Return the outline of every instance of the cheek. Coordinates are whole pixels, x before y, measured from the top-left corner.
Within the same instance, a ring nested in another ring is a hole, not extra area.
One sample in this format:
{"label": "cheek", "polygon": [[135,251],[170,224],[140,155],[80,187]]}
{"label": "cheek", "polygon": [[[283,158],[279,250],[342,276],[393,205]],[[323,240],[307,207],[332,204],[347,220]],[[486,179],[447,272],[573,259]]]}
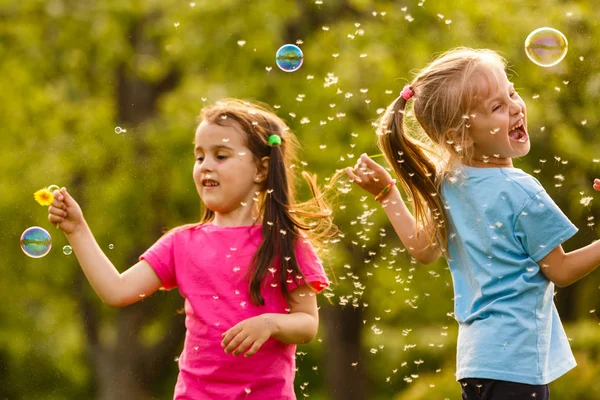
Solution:
{"label": "cheek", "polygon": [[193,167],[192,174],[193,178],[195,182],[199,182],[200,180],[200,171],[199,164],[196,162]]}

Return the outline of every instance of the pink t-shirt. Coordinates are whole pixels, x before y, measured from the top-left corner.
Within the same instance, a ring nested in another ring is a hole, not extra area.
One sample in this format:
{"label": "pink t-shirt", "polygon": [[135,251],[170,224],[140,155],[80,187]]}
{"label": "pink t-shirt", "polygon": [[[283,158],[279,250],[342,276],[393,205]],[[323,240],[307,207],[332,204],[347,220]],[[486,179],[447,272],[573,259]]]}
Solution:
{"label": "pink t-shirt", "polygon": [[[184,348],[179,358],[180,371],[175,389],[174,399],[179,400],[217,399],[272,400],[294,399],[295,352],[297,347],[271,338],[252,357],[235,356],[225,353],[221,345],[222,333],[243,320],[265,313],[288,313],[289,306],[272,274],[268,273],[261,292],[265,302],[265,306],[255,306],[250,301],[247,272],[253,256],[262,241],[261,226],[222,227],[208,223],[181,227],[172,230],[161,238],[140,257],[151,265],[161,280],[165,289],[177,287],[185,300],[186,324],[187,329]],[[297,262],[308,282],[319,292],[329,284],[321,263],[309,243],[300,239],[296,247]],[[292,290],[297,286],[288,279],[288,289]]]}

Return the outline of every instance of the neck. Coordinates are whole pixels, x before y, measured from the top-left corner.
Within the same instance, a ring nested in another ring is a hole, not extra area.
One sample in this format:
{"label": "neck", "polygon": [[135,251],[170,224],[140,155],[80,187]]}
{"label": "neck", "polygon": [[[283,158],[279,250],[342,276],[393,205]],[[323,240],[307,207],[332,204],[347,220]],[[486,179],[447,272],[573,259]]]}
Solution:
{"label": "neck", "polygon": [[259,222],[257,216],[248,215],[244,215],[240,213],[230,212],[232,213],[223,213],[215,212],[215,216],[213,219],[213,224],[220,226],[246,226],[255,225]]}
{"label": "neck", "polygon": [[490,157],[484,160],[483,159],[475,158],[469,162],[465,162],[465,165],[478,168],[513,168],[512,158],[502,158]]}
{"label": "neck", "polygon": [[240,208],[231,212],[225,213],[215,212],[214,217],[212,222],[216,225],[221,226],[248,226],[255,225],[260,223],[258,216],[258,210],[254,211],[257,207],[251,207],[249,204],[248,206]]}

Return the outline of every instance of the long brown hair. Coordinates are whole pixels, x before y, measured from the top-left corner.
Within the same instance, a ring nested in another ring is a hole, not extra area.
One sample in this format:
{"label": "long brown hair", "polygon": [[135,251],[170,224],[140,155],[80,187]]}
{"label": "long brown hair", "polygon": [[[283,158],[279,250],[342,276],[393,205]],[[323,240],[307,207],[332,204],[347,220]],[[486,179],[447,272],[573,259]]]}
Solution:
{"label": "long brown hair", "polygon": [[[473,107],[480,89],[478,85],[481,78],[493,79],[492,68],[500,66],[505,69],[506,64],[503,58],[493,51],[484,49],[473,49],[461,47],[449,51],[434,59],[429,65],[419,72],[409,85],[414,94],[413,99],[405,100],[401,95],[390,105],[380,119],[378,127],[378,144],[382,151],[388,164],[392,167],[413,204],[416,222],[424,228],[431,245],[441,244],[444,251],[447,247],[447,220],[444,210],[444,205],[440,195],[443,182],[450,174],[455,164],[468,162],[472,157],[472,147],[466,144],[469,138],[468,129]],[[414,116],[418,124],[412,123],[407,117]],[[406,106],[411,100],[413,105],[412,110]]]}
{"label": "long brown hair", "polygon": [[[257,196],[259,200],[259,216],[262,220],[262,241],[252,260],[253,267],[249,271],[250,277],[249,290],[252,303],[256,305],[265,305],[261,292],[261,285],[266,274],[271,266],[276,268],[275,276],[285,298],[291,300],[287,284],[290,279],[297,283],[305,277],[297,264],[295,248],[298,240],[304,240],[304,236],[315,241],[332,235],[335,231],[330,210],[316,182],[316,176],[303,171],[302,176],[306,181],[312,194],[312,199],[303,203],[297,203],[295,188],[296,179],[294,166],[298,147],[298,140],[282,119],[265,105],[234,99],[225,99],[202,109],[199,120],[223,126],[236,122],[245,133],[246,145],[254,156],[257,163],[264,157],[269,157],[267,179]],[[211,221],[215,213],[204,205],[200,223]],[[269,145],[269,138],[272,134],[280,137],[282,144],[274,146]],[[277,257],[279,265],[273,265]]]}

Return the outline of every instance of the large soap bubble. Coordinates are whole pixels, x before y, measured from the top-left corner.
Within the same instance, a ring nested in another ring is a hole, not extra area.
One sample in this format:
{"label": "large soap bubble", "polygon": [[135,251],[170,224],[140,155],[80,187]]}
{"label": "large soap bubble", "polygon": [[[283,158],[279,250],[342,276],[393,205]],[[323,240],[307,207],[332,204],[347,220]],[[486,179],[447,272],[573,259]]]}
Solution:
{"label": "large soap bubble", "polygon": [[26,255],[33,258],[40,258],[45,256],[50,250],[52,245],[50,234],[45,229],[35,226],[27,229],[22,233],[20,240],[21,248]]}
{"label": "large soap bubble", "polygon": [[562,61],[566,55],[568,50],[568,43],[567,39],[563,33],[555,29],[547,27],[543,27],[532,31],[527,37],[525,41],[525,52],[529,59],[536,64],[543,67],[550,67],[555,65]]}

